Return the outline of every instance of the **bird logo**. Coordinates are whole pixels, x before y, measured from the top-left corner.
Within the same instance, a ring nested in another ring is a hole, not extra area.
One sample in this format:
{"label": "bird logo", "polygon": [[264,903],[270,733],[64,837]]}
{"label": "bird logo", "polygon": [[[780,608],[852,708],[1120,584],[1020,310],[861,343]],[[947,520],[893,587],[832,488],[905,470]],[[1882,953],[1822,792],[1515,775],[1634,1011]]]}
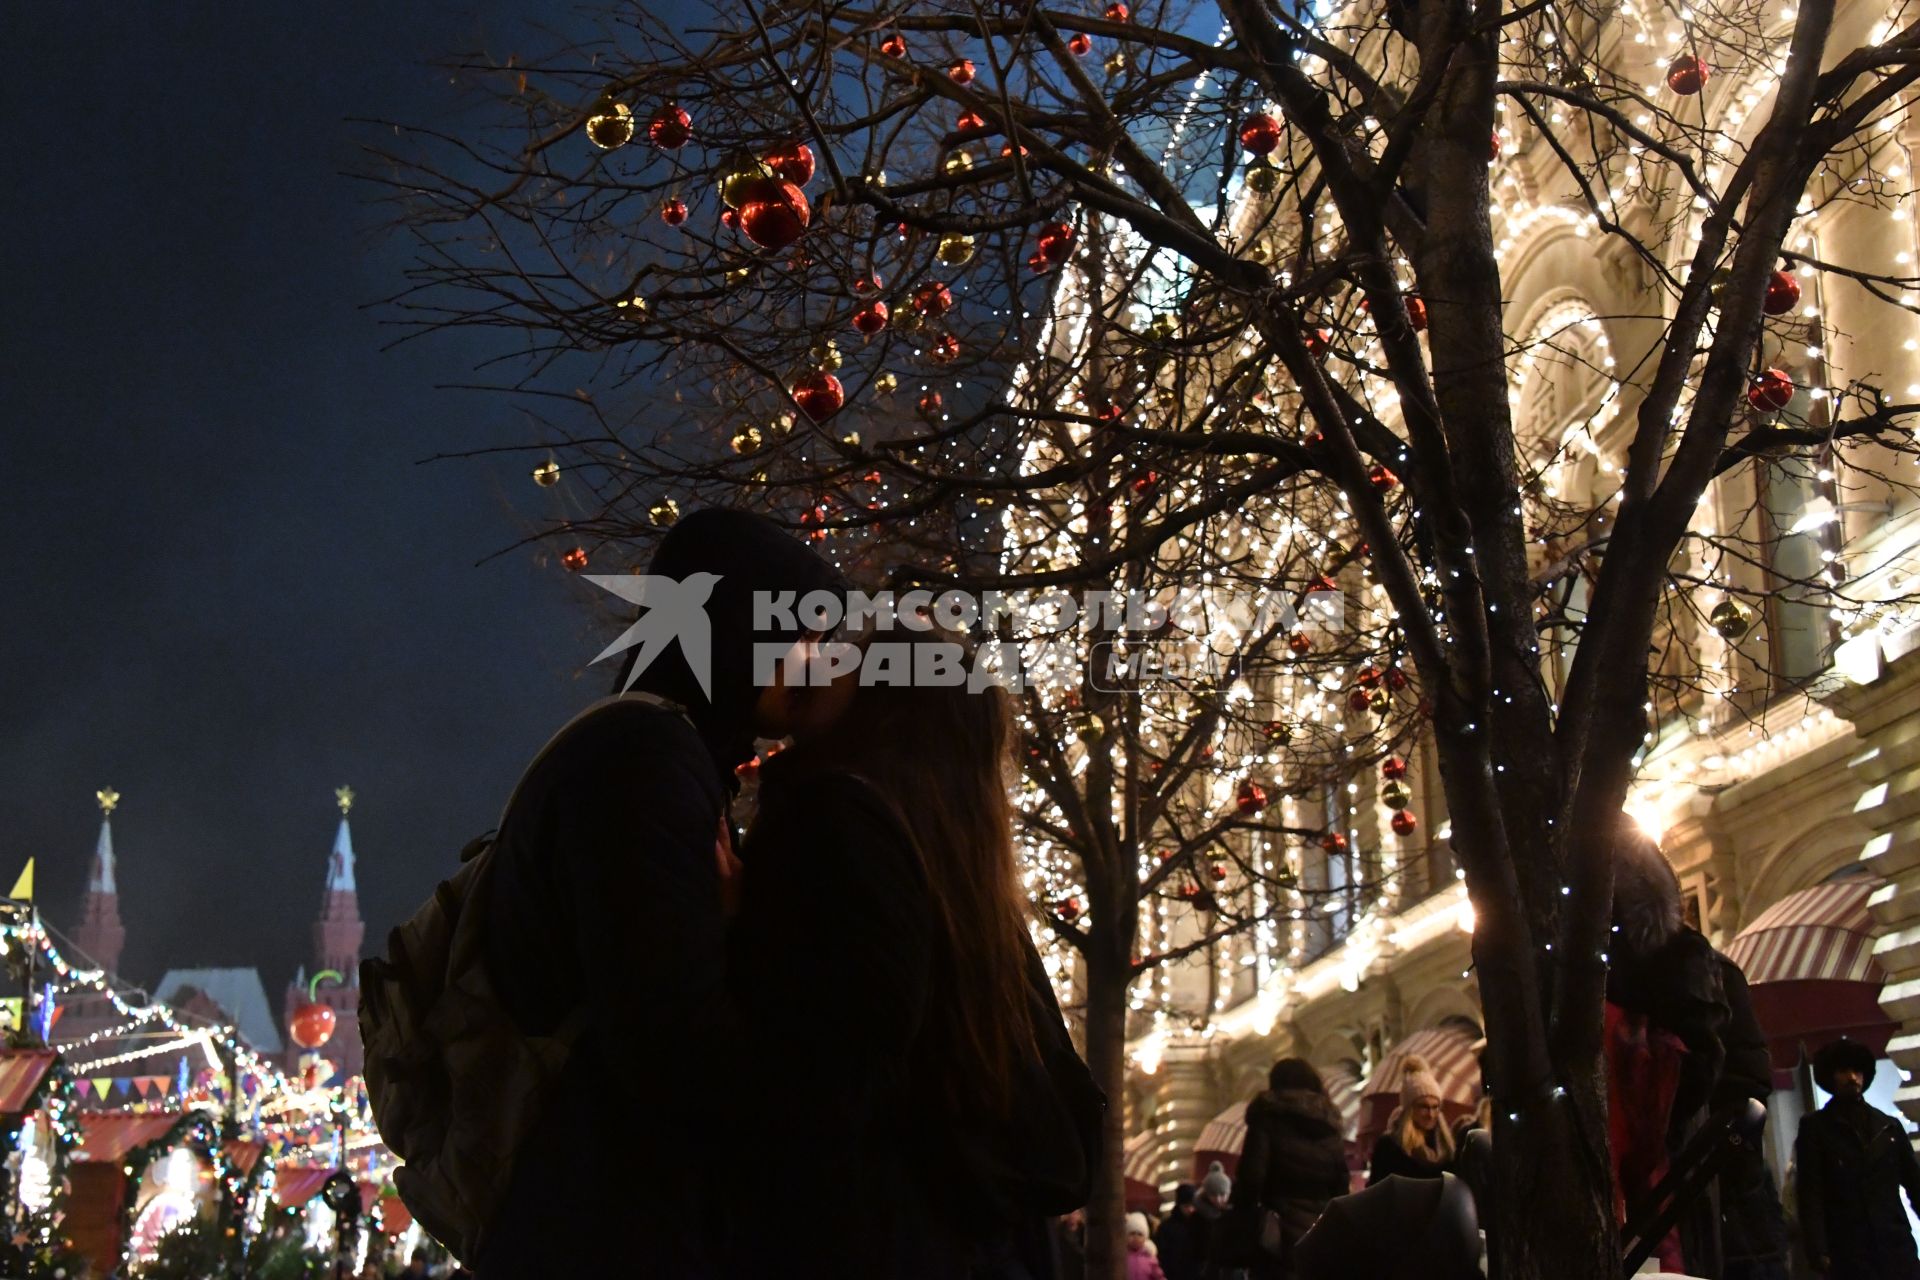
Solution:
{"label": "bird logo", "polygon": [[703,693],[711,701],[711,629],[705,606],[722,575],[698,571],[682,579],[651,575],[586,575],[586,580],[645,610],[638,619],[591,661],[595,663],[635,647],[639,650],[628,672],[626,688],[671,644],[678,640],[683,656]]}

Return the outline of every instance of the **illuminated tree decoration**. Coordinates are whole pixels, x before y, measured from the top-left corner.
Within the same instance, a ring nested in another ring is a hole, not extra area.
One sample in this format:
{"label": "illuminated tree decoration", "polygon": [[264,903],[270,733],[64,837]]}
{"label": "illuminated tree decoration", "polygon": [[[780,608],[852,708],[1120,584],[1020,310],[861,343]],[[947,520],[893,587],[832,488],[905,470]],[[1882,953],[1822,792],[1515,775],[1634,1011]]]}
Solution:
{"label": "illuminated tree decoration", "polygon": [[1673,92],[1682,96],[1694,96],[1702,91],[1710,78],[1711,70],[1705,62],[1694,54],[1681,54],[1670,63],[1666,79],[1669,87]]}
{"label": "illuminated tree decoration", "polygon": [[678,150],[690,140],[692,135],[691,115],[676,104],[668,103],[660,107],[649,121],[648,130],[649,141],[657,148],[667,151]]}
{"label": "illuminated tree decoration", "polygon": [[624,103],[616,100],[603,99],[596,103],[586,119],[584,128],[589,141],[602,150],[614,150],[626,145],[633,138],[636,127],[631,109]]}

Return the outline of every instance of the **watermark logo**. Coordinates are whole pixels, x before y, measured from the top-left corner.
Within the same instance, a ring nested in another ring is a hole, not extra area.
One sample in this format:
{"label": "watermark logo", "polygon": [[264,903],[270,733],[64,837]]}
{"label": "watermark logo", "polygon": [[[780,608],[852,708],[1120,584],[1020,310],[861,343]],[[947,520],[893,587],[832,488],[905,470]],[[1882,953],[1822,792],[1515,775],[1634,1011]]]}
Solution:
{"label": "watermark logo", "polygon": [[[754,592],[750,600],[752,684],[825,685],[856,674],[861,684],[1022,688],[1077,685],[1084,676],[1100,689],[1133,693],[1149,687],[1217,687],[1231,678],[1252,642],[1277,643],[1300,631],[1337,632],[1345,619],[1342,593],[1320,589],[1296,598],[1273,592],[1237,594],[1210,589],[1149,594],[1107,592],[970,593],[955,589],[938,592]],[[712,623],[707,609],[721,575],[702,572],[678,579],[649,575],[591,575],[586,580],[643,609],[640,618],[594,658],[595,662],[635,649],[626,687],[676,643],[705,696],[712,699]],[[933,631],[989,638],[975,645],[927,635]]]}
{"label": "watermark logo", "polygon": [[589,575],[586,580],[645,610],[641,617],[591,661],[597,663],[629,649],[638,648],[624,687],[630,689],[637,678],[671,645],[678,643],[684,658],[703,694],[712,701],[711,674],[712,645],[711,626],[706,606],[722,575],[699,571],[682,579],[651,575]]}

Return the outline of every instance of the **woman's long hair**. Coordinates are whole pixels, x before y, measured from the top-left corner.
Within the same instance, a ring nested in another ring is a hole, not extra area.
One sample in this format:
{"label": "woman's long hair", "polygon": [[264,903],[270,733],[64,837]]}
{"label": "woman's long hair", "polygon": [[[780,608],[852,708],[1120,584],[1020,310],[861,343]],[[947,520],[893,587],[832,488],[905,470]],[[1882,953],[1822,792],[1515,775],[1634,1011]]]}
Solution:
{"label": "woman's long hair", "polygon": [[[1014,1091],[1016,1066],[1037,1052],[1027,966],[1027,903],[1014,858],[1008,784],[1014,725],[1007,694],[997,686],[915,684],[861,684],[837,725],[804,749],[820,763],[847,769],[875,783],[892,801],[913,837],[930,889],[937,932],[927,1051],[955,1107],[1006,1115]],[[961,635],[937,628],[921,631],[897,628],[873,635],[869,645],[896,645],[913,660],[914,675],[933,646],[947,646],[947,656],[959,655],[962,676],[971,666],[974,651]]]}
{"label": "woman's long hair", "polygon": [[1396,1141],[1407,1154],[1435,1164],[1450,1164],[1454,1158],[1456,1149],[1450,1126],[1443,1111],[1438,1117],[1431,1135],[1420,1130],[1414,1122],[1410,1108],[1403,1107],[1394,1115],[1391,1130]]}

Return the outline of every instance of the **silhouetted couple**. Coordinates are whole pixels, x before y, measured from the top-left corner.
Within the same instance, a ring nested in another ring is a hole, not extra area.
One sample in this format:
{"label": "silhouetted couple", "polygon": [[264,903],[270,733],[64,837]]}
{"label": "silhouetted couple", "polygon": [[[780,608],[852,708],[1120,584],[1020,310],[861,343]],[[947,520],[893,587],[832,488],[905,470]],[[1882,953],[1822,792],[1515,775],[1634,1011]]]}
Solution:
{"label": "silhouetted couple", "polygon": [[[678,644],[652,654],[627,692],[573,719],[528,770],[502,822],[485,899],[487,964],[502,1004],[528,1036],[581,1027],[474,1262],[482,1280],[535,1276],[1032,1277],[1049,1275],[1044,1220],[1086,1201],[1103,1102],[1072,1048],[1028,932],[1028,910],[1014,864],[1007,785],[1012,719],[1002,690],[859,683],[857,672],[814,687],[782,663],[769,683],[755,678],[755,646],[815,646],[821,639],[790,623],[756,630],[755,595],[842,590],[837,572],[766,519],[709,509],[688,515],[663,539],[649,572],[678,581],[717,574],[705,607],[712,647],[707,671]],[[757,738],[793,741],[759,768],[756,813],[735,859],[729,809]],[[894,630],[888,643],[959,643],[949,632]]]}

